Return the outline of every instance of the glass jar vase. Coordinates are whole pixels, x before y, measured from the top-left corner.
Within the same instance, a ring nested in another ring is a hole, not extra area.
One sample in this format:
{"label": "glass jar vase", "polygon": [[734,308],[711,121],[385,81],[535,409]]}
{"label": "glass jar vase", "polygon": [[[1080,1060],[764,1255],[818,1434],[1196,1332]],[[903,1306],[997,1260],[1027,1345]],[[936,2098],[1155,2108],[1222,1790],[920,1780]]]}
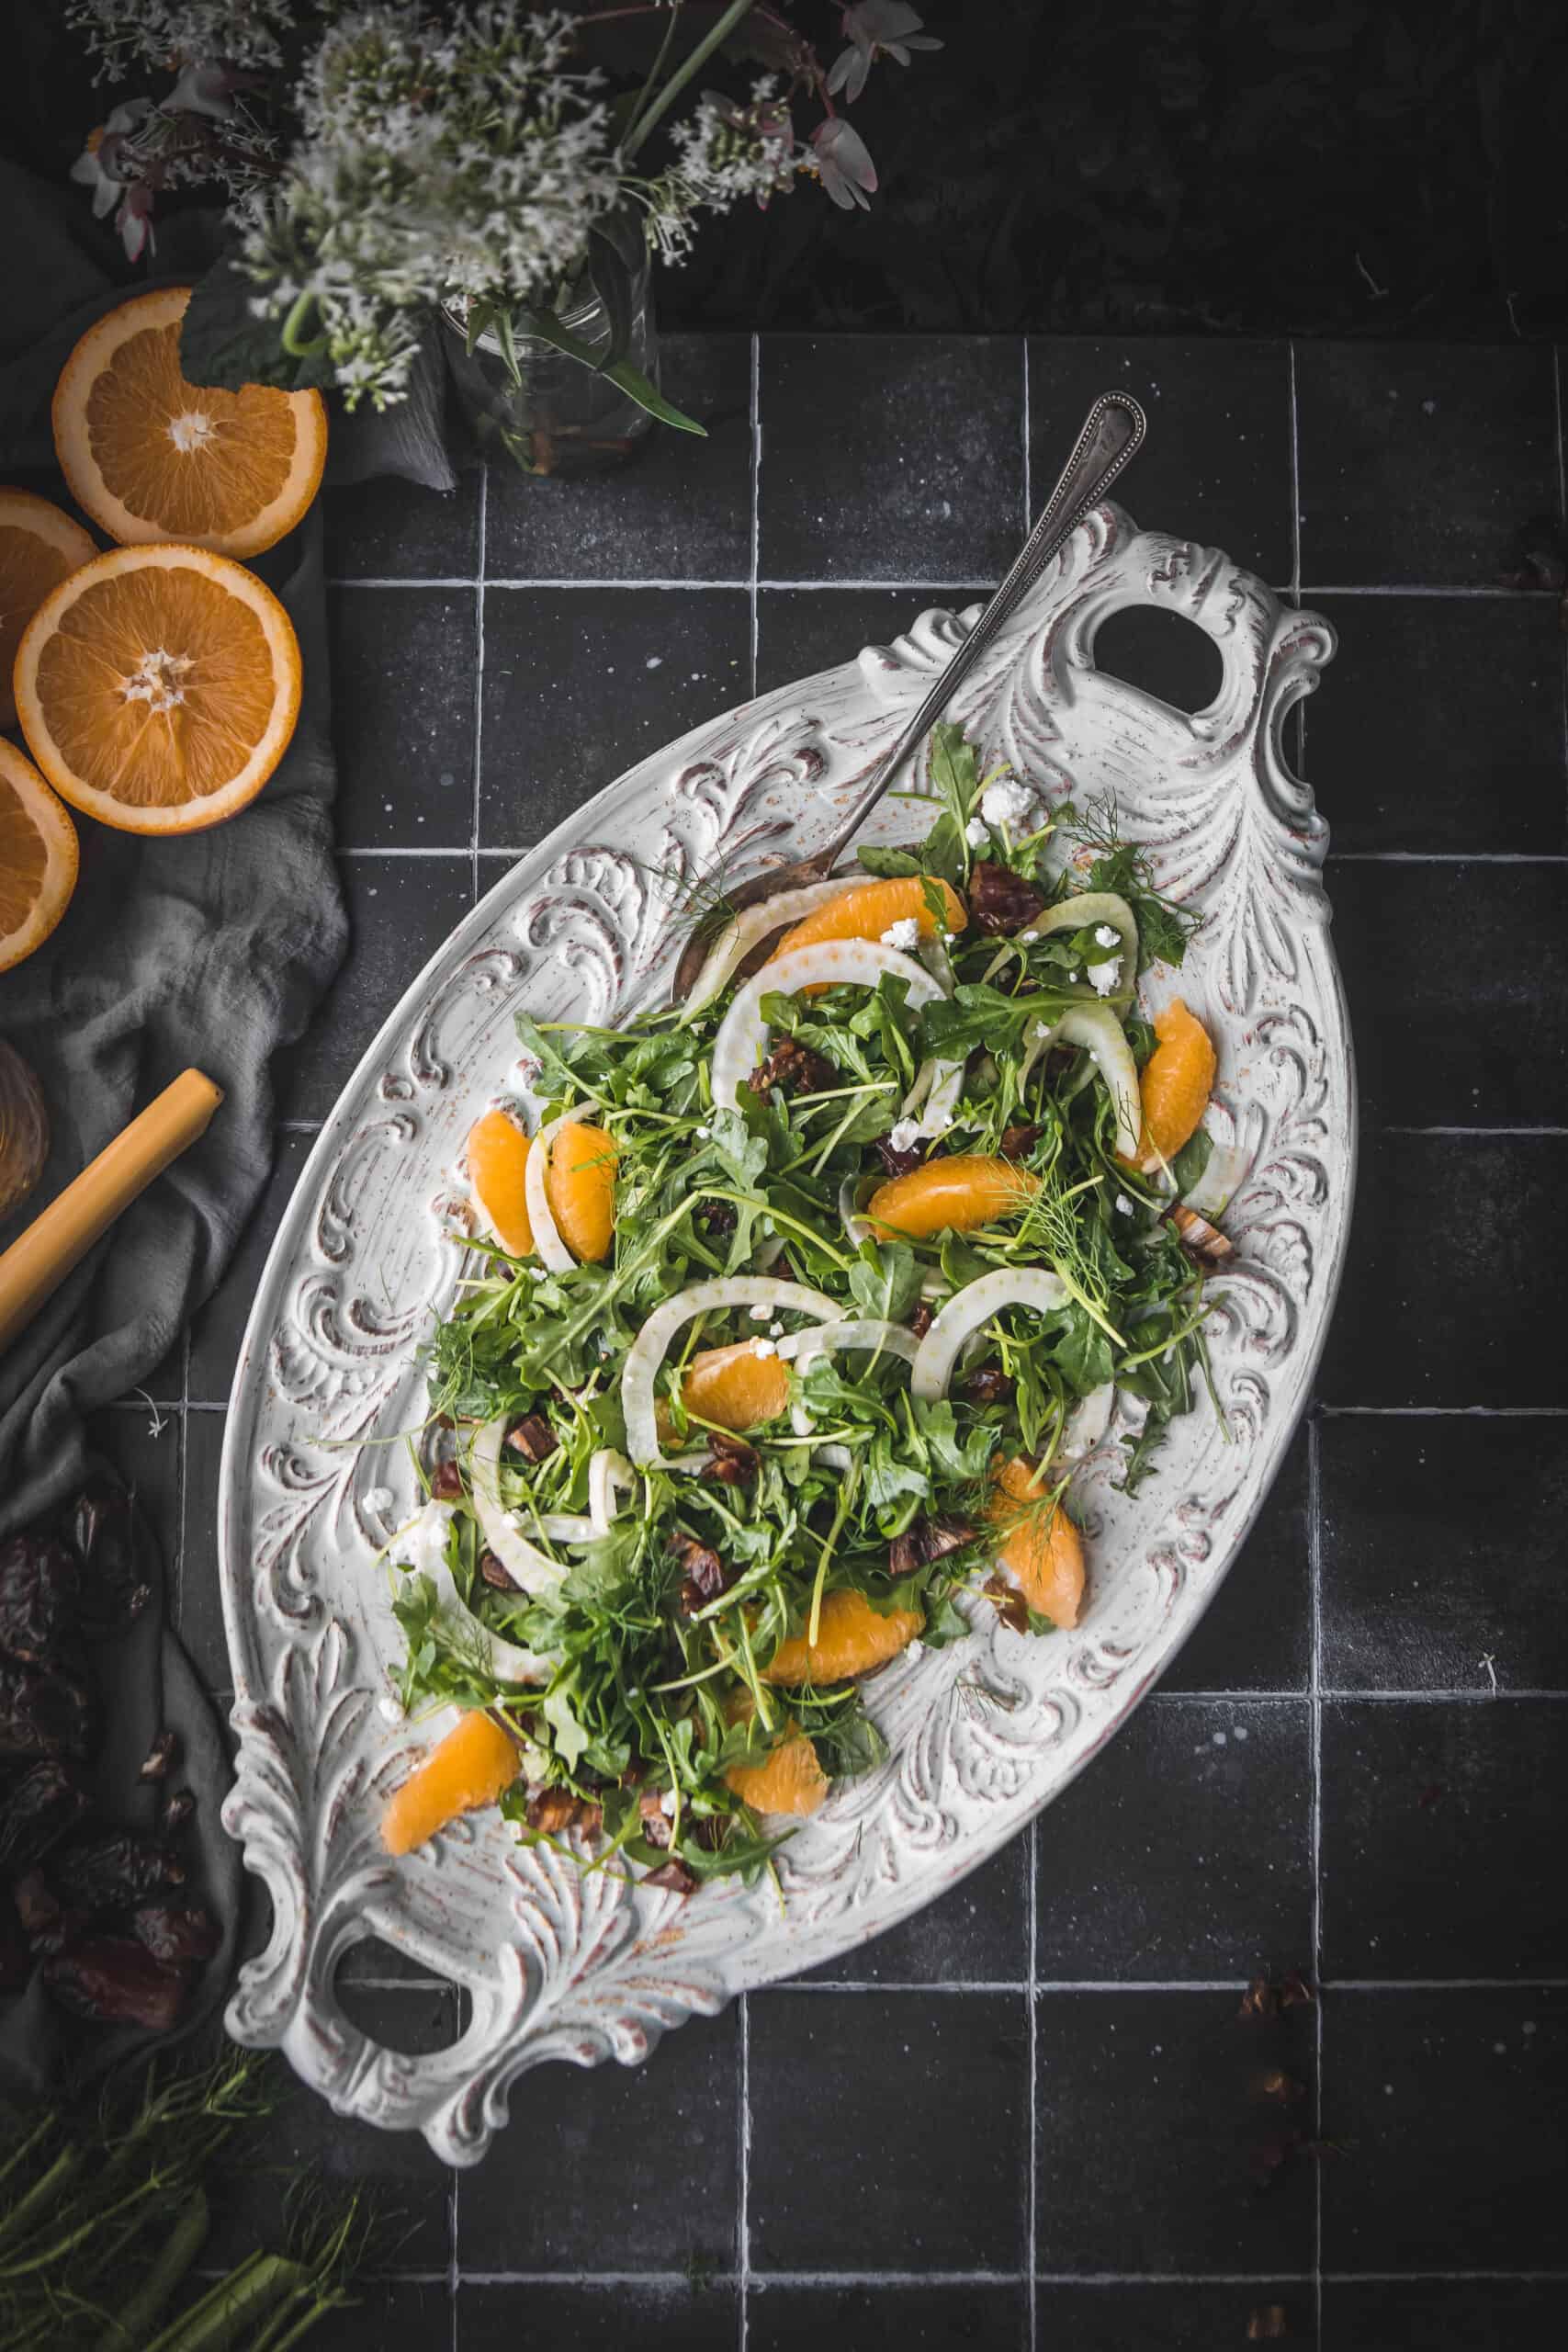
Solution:
{"label": "glass jar vase", "polygon": [[[570,477],[626,462],[654,420],[611,379],[529,329],[529,312],[517,313],[509,341],[491,326],[469,344],[466,320],[455,305],[444,312],[449,366],[462,413],[483,455],[504,455],[529,475]],[[659,350],[648,264],[645,260],[633,283],[630,334],[621,357],[659,386]],[[609,356],[613,325],[604,306],[590,286],[580,288],[557,314],[559,325],[598,360]]]}

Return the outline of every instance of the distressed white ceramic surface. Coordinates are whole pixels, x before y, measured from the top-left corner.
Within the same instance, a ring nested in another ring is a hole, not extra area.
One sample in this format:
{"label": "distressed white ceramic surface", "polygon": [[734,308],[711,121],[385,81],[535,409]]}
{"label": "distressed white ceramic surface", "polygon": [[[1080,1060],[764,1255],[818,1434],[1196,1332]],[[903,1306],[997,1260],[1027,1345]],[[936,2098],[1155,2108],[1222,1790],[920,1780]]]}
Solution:
{"label": "distressed white ceramic surface", "polygon": [[[221,1568],[241,1754],[224,1819],[274,1901],[272,1940],[241,1973],[228,2023],[242,2042],[278,2045],[339,2112],[423,2133],[453,2164],[481,2155],[520,2075],[544,2059],[639,2061],[666,2029],[718,2009],[739,1989],[836,1956],[933,1898],[1021,1828],[1116,1729],[1202,1614],[1270,1483],[1305,1400],[1342,1263],[1353,1178],[1355,1121],[1350,1046],[1320,876],[1326,831],[1280,753],[1280,722],[1333,652],[1333,631],[1211,549],[1150,533],[1110,504],[1091,515],[958,696],[953,716],[1052,797],[1114,792],[1125,832],[1150,844],[1163,886],[1204,915],[1179,985],[1219,1043],[1220,1078],[1209,1125],[1246,1162],[1225,1224],[1239,1250],[1209,1334],[1224,1424],[1202,1408],[1176,1425],[1156,1475],[1132,1498],[1115,1489],[1116,1431],[1082,1483],[1091,1587],[1080,1628],[1040,1640],[1014,1635],[977,1601],[969,1642],[894,1663],[870,1687],[891,1758],[832,1797],[780,1856],[784,1894],[725,1883],[683,1901],[515,1844],[492,1811],[393,1862],[377,1835],[381,1807],[423,1736],[379,1709],[400,1645],[376,1548],[413,1503],[406,1449],[375,1443],[423,1418],[417,1351],[455,1290],[466,1210],[450,1175],[476,1106],[517,1088],[513,1012],[608,1023],[662,993],[678,941],[671,892],[718,867],[734,876],[814,848],[976,616],[926,611],[892,644],[716,719],[625,775],[510,872],[415,980],[347,1086],[299,1183],[258,1292],[236,1380],[222,1468]],[[371,1933],[470,1989],[470,2028],[445,2052],[414,2057],[378,2046],[343,2014],[333,1980],[344,1952]],[[1215,640],[1224,673],[1214,705],[1190,718],[1095,670],[1095,630],[1111,611],[1138,603],[1184,615]],[[882,837],[910,838],[919,814],[896,802],[881,812]]]}

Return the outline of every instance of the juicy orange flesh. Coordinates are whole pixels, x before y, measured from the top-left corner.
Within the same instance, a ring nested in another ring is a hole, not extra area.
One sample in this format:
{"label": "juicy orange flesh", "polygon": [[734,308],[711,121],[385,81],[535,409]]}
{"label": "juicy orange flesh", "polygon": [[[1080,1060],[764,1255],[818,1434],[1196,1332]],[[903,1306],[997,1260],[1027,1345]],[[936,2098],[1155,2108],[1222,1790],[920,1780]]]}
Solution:
{"label": "juicy orange flesh", "polygon": [[[81,783],[131,807],[164,808],[199,802],[230,784],[244,768],[273,719],[276,690],[272,655],[259,617],[225,587],[191,567],[150,566],[99,578],[73,600],[39,654],[36,689],[64,763]],[[156,681],[152,699],[126,690],[141,680]]]}
{"label": "juicy orange flesh", "polygon": [[599,1261],[609,1253],[615,1228],[614,1200],[617,1154],[613,1139],[601,1129],[586,1123],[572,1121],[558,1130],[550,1144],[545,1192],[559,1235],[579,1262]]}
{"label": "juicy orange flesh", "polygon": [[[849,890],[807,915],[784,935],[769,961],[796,949],[820,943],[849,939],[880,940],[882,933],[900,920],[915,918],[923,939],[934,936],[938,928],[925,899],[927,886],[918,875],[875,880]],[[949,930],[964,929],[968,918],[962,899],[944,880],[934,884],[945,902]]]}
{"label": "juicy orange flesh", "polygon": [[1156,1013],[1153,1025],[1158,1041],[1140,1077],[1143,1122],[1140,1157],[1149,1157],[1156,1151],[1169,1160],[1192,1136],[1209,1102],[1216,1068],[1216,1054],[1205,1029],[1179,998]]}
{"label": "juicy orange flesh", "polygon": [[785,1724],[786,1736],[761,1763],[732,1766],[724,1776],[728,1785],[742,1801],[761,1813],[807,1816],[818,1809],[829,1792],[829,1781],[818,1760],[812,1742],[792,1724]]}
{"label": "juicy orange flesh", "polygon": [[392,1854],[403,1854],[421,1845],[460,1814],[493,1803],[516,1777],[520,1763],[518,1748],[507,1732],[481,1709],[466,1713],[389,1800],[382,1817],[381,1831],[384,1844]]}
{"label": "juicy orange flesh", "polygon": [[525,1177],[532,1142],[502,1110],[493,1109],[485,1113],[470,1130],[466,1148],[473,1189],[505,1250],[515,1259],[533,1254],[534,1241],[525,1193]]}
{"label": "juicy orange flesh", "polygon": [[10,713],[11,676],[17,647],[27,622],[47,594],[76,567],[71,557],[28,530],[0,522],[0,712]]}
{"label": "juicy orange flesh", "polygon": [[[728,1431],[741,1432],[774,1418],[784,1410],[789,1399],[789,1374],[785,1363],[776,1357],[757,1357],[749,1340],[696,1352],[686,1366],[681,1384],[682,1401],[688,1412]],[[664,1438],[673,1434],[669,1408],[661,1400],[659,1408],[660,1433]]]}
{"label": "juicy orange flesh", "polygon": [[896,1611],[880,1615],[862,1594],[848,1589],[827,1593],[821,1604],[817,1642],[809,1645],[804,1633],[783,1643],[762,1675],[769,1683],[791,1684],[807,1680],[821,1686],[870,1672],[903,1650],[920,1632],[925,1620],[919,1611]]}
{"label": "juicy orange flesh", "polygon": [[881,1230],[921,1238],[945,1229],[967,1231],[1017,1211],[1038,1189],[1038,1178],[1009,1160],[975,1154],[939,1158],[883,1184],[873,1193],[865,1214]]}
{"label": "juicy orange flesh", "polygon": [[990,1518],[1006,1531],[996,1555],[999,1566],[1008,1570],[1031,1608],[1066,1629],[1077,1625],[1085,1583],[1085,1563],[1080,1533],[1059,1503],[1050,1510],[1041,1498],[1048,1489],[1048,1479],[1032,1485],[1032,1464],[1017,1457],[1003,1462],[996,1474],[997,1492],[990,1506]]}
{"label": "juicy orange flesh", "polygon": [[48,861],[47,846],[20,796],[5,774],[0,771],[0,938],[19,933],[42,890]]}
{"label": "juicy orange flesh", "polygon": [[284,489],[295,455],[297,427],[286,392],[253,385],[235,392],[188,384],[179,370],[179,320],[128,336],[93,383],[85,408],[91,453],[109,490],[135,515],[175,538],[220,536],[236,530],[269,506]]}

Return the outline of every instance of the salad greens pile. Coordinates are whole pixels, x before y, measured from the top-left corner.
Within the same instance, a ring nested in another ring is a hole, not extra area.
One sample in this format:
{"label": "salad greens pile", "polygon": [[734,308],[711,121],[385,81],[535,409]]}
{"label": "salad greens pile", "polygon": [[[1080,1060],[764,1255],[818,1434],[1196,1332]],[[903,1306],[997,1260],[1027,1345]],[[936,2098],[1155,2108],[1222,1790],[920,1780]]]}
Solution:
{"label": "salad greens pile", "polygon": [[[731,1108],[714,1104],[713,1048],[735,984],[702,1008],[650,1012],[617,1030],[517,1022],[544,1124],[572,1109],[614,1140],[615,1239],[606,1260],[554,1272],[491,1245],[429,1351],[430,1410],[463,1482],[445,1506],[445,1577],[401,1571],[394,1604],[408,1644],[400,1694],[409,1709],[450,1701],[501,1709],[522,1737],[524,1770],[502,1808],[535,1837],[568,1820],[575,1799],[600,1813],[596,1858],[683,1868],[689,1881],[762,1868],[775,1841],[725,1779],[800,1728],[829,1778],[864,1771],[885,1751],[854,1681],[772,1685],[765,1670],[781,1644],[815,1625],[826,1596],[853,1591],[879,1612],[913,1611],[932,1647],[969,1630],[957,1596],[984,1585],[998,1544],[995,1468],[1011,1456],[1037,1465],[1038,1510],[1063,1508],[1063,1442],[1076,1408],[1111,1384],[1145,1407],[1122,1474],[1133,1487],[1205,1381],[1203,1275],[1167,1213],[1203,1171],[1203,1133],[1151,1178],[1117,1157],[1115,1109],[1097,1061],[1080,1047],[1043,1043],[1074,1007],[1110,1007],[1141,1067],[1156,1043],[1104,921],[1037,930],[1040,916],[1085,894],[1116,893],[1136,916],[1141,963],[1180,963],[1190,921],[1156,889],[1145,855],[1118,836],[1113,806],[1044,812],[1014,787],[997,797],[957,727],[933,735],[934,822],[918,848],[861,850],[871,876],[919,876],[951,962],[951,991],[917,1008],[903,978],[761,997],[773,1053]],[[788,1307],[709,1312],[681,1328],[659,1373],[662,1462],[634,1470],[603,1533],[552,1542],[546,1521],[586,1510],[594,1456],[627,1450],[621,1376],[649,1315],[694,1283],[761,1272],[827,1295],[843,1317],[924,1329],[942,1301],[998,1269],[1048,1268],[1065,1302],[1053,1311],[1006,1304],[967,1346],[946,1395],[918,1401],[907,1356],[874,1347],[816,1354],[789,1369],[789,1407],[737,1441],[682,1404],[682,1374],[701,1351],[745,1341],[765,1355],[809,1319]],[[1003,1158],[1036,1180],[997,1220],[963,1233],[855,1235],[846,1215],[894,1170],[955,1154]],[[465,1449],[474,1429],[536,1416],[526,1453],[502,1445],[498,1494],[511,1519],[560,1568],[537,1589],[507,1589],[487,1551]],[[932,1059],[963,1066],[950,1125],[911,1140],[905,1102]],[[535,1654],[538,1679],[507,1681],[477,1630]],[[951,933],[944,882],[965,901],[971,920]]]}

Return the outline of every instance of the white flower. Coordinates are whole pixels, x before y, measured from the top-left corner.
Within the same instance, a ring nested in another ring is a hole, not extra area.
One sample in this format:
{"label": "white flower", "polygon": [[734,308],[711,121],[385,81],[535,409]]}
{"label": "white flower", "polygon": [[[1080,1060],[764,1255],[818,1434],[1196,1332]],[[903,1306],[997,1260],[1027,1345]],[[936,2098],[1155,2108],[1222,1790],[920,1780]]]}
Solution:
{"label": "white flower", "polygon": [[1098,994],[1102,997],[1108,996],[1115,991],[1119,984],[1121,956],[1116,956],[1089,967],[1091,984]]}
{"label": "white flower", "polygon": [[[140,129],[152,110],[152,99],[141,97],[118,104],[111,110],[105,122],[89,133],[85,148],[69,168],[72,181],[92,187],[94,217],[101,219],[121,199],[129,181],[137,176],[141,165],[124,155],[126,136]],[[123,160],[129,167],[122,173],[117,167]]]}
{"label": "white flower", "polygon": [[880,936],[880,944],[892,949],[906,953],[913,953],[919,946],[920,934],[918,918],[907,917],[896,921]]}
{"label": "white flower", "polygon": [[1036,797],[1030,787],[1010,778],[1002,778],[987,786],[981,798],[981,811],[988,825],[999,827],[1021,827],[1032,815],[1036,807]]}
{"label": "white flower", "polygon": [[833,95],[841,89],[851,104],[863,92],[873,61],[879,55],[888,55],[908,67],[912,51],[939,51],[943,42],[921,32],[923,18],[902,0],[859,0],[859,4],[842,9],[842,31],[852,45],[839,55],[828,74],[827,88]]}
{"label": "white flower", "polygon": [[972,816],[965,826],[965,838],[970,847],[978,848],[987,845],[990,838],[989,829],[984,819],[978,816]]}
{"label": "white flower", "polygon": [[183,63],[221,60],[236,66],[275,67],[282,63],[281,36],[295,28],[295,0],[67,0],[66,19],[72,28],[85,35],[88,53],[101,60],[97,79],[118,82],[137,64],[167,69],[172,60]]}
{"label": "white flower", "polygon": [[870,154],[856,130],[842,116],[826,119],[810,136],[817,174],[827,195],[840,209],[869,209],[869,196],[879,185]]}

